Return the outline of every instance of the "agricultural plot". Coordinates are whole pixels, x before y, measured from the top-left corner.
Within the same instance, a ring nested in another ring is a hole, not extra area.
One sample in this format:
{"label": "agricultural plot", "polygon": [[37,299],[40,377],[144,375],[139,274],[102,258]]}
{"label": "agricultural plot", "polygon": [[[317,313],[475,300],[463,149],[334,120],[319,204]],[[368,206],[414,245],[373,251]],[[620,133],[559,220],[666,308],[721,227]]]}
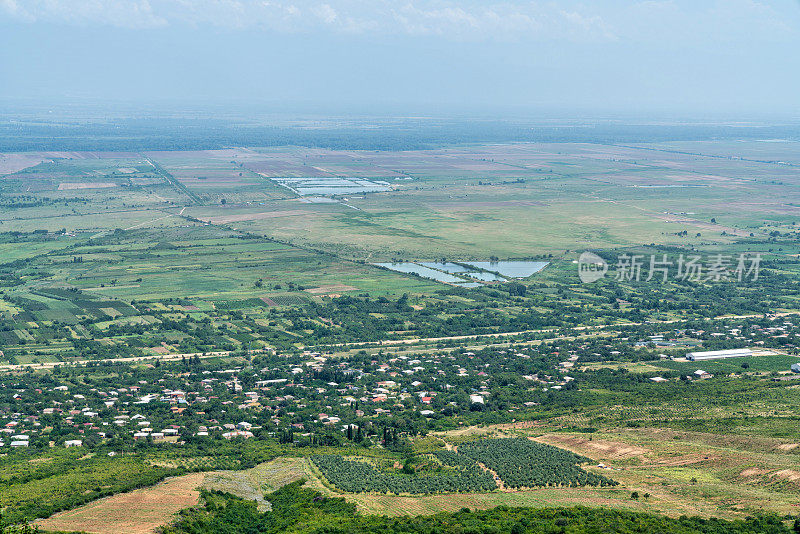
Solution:
{"label": "agricultural plot", "polygon": [[[641,243],[692,245],[731,242],[730,236],[763,238],[763,223],[782,222],[790,213],[799,171],[786,166],[658,152],[642,148],[595,145],[540,145],[506,145],[380,154],[359,154],[359,158],[375,167],[390,168],[409,179],[390,181],[394,190],[353,196],[347,201],[352,208],[322,210],[306,208],[306,216],[288,212],[285,217],[251,217],[244,226],[253,231],[363,257],[372,254],[376,259],[458,257],[479,259],[493,254],[518,257],[559,250]],[[322,179],[327,166],[315,164],[318,174],[287,173],[292,180],[308,176]],[[338,153],[319,151],[312,154],[316,162],[338,157]],[[270,157],[306,161],[295,152]],[[288,211],[278,202],[263,212]],[[773,198],[785,198],[786,202],[774,202]]]}
{"label": "agricultural plot", "polygon": [[[51,297],[58,287],[75,287],[91,300],[184,298],[193,299],[211,299],[219,301],[267,297],[286,304],[302,304],[314,296],[362,291],[383,291],[387,294],[429,290],[435,287],[433,282],[406,278],[400,275],[337,259],[283,244],[238,236],[235,232],[193,224],[184,227],[136,229],[123,236],[91,240],[70,248],[68,252],[41,255],[34,265],[51,273],[48,286],[39,291],[43,297]],[[67,298],[75,299],[75,292],[66,292]],[[287,295],[287,291],[297,291],[292,295]],[[299,292],[304,288],[311,292]]]}
{"label": "agricultural plot", "polygon": [[565,450],[533,442],[526,439],[509,439],[500,438],[480,440],[459,445],[459,453],[484,465],[497,474],[507,487],[516,488],[546,486],[615,486],[616,482],[607,477],[583,470],[577,464],[589,462],[589,458],[580,456]]}
{"label": "agricultural plot", "polygon": [[680,371],[689,375],[698,370],[704,370],[713,374],[742,373],[746,372],[783,373],[790,371],[791,365],[800,361],[800,357],[780,354],[775,355],[753,356],[749,357],[692,362],[677,360],[669,360],[653,362],[654,366],[675,371]]}
{"label": "agricultural plot", "polygon": [[245,204],[257,204],[268,200],[294,197],[293,193],[246,167],[246,163],[259,155],[247,149],[232,149],[228,150],[157,152],[147,153],[147,157],[158,165],[166,174],[166,179],[184,189],[191,197],[192,203],[209,204],[219,206]]}
{"label": "agricultural plot", "polygon": [[565,450],[524,439],[498,438],[460,444],[457,451],[439,451],[433,454],[433,458],[442,467],[427,474],[424,469],[411,476],[383,468],[363,459],[350,459],[332,455],[311,456],[311,460],[330,483],[340,490],[355,493],[373,492],[377,493],[418,494],[491,491],[497,489],[496,475],[502,487],[509,488],[604,486],[616,486],[616,482],[607,477],[583,470],[577,465],[591,460]]}
{"label": "agricultural plot", "polygon": [[733,141],[660,142],[645,145],[637,143],[632,145],[643,149],[658,150],[664,153],[668,158],[671,153],[675,157],[689,156],[718,158],[723,160],[740,159],[777,164],[800,164],[800,158],[798,152],[800,145],[796,140],[791,140],[771,139],[773,140]]}
{"label": "agricultural plot", "polygon": [[21,169],[4,177],[4,185],[12,190],[16,185],[20,191],[40,193],[47,192],[58,197],[66,199],[73,194],[81,194],[94,189],[127,188],[148,183],[158,183],[158,178],[152,172],[151,166],[140,156],[124,154],[113,154],[117,157],[71,159],[61,158],[42,160],[39,164]]}
{"label": "agricultural plot", "polygon": [[171,521],[176,513],[183,509],[194,506],[198,503],[200,494],[198,488],[204,480],[204,474],[195,473],[169,479],[152,487],[139,489],[98,500],[76,509],[59,513],[35,523],[38,527],[46,531],[78,531],[96,534],[146,534]]}
{"label": "agricultural plot", "polygon": [[[535,273],[525,285],[549,296],[549,287],[575,272],[570,260],[583,247],[614,247],[646,242],[699,247],[705,250],[749,250],[769,237],[774,228],[790,232],[796,168],[790,166],[630,147],[580,144],[514,144],[395,152],[343,151],[292,147],[135,153],[34,153],[0,180],[0,255],[5,265],[8,291],[3,299],[19,311],[3,337],[4,347],[24,360],[58,358],[75,340],[109,335],[97,343],[111,350],[159,352],[189,348],[185,335],[171,329],[162,338],[148,337],[139,348],[124,348],[124,340],[149,328],[160,329],[161,319],[152,322],[150,311],[172,298],[184,306],[205,305],[206,316],[179,314],[165,321],[213,321],[219,313],[237,312],[259,321],[206,339],[233,348],[273,339],[333,338],[327,334],[349,331],[330,319],[274,320],[268,316],[278,308],[320,305],[340,297],[409,295],[415,306],[440,306],[463,311],[436,313],[449,323],[430,330],[427,317],[414,321],[370,315],[362,318],[389,336],[445,337],[453,328],[467,334],[465,315],[492,292],[508,292],[507,280]],[[278,182],[305,179],[387,182],[392,190],[353,194],[344,199],[294,193]],[[509,307],[503,330],[553,324],[556,316],[539,319],[522,311],[550,314],[550,307],[532,300],[518,309]],[[373,267],[374,263],[407,265],[427,279]],[[77,289],[81,293],[59,299],[52,289]],[[593,304],[616,315],[610,303],[594,299]],[[132,301],[147,301],[147,307],[126,308]],[[756,208],[736,207],[739,202],[757,202]],[[551,268],[534,272],[549,260]],[[97,330],[81,323],[95,321]],[[585,303],[582,297],[563,302]],[[670,319],[680,313],[663,312]],[[223,320],[210,325],[222,329]]]}
{"label": "agricultural plot", "polygon": [[328,482],[340,490],[354,493],[373,492],[377,493],[418,494],[491,491],[497,487],[491,474],[479,468],[474,464],[458,461],[448,456],[442,456],[439,460],[444,467],[439,471],[429,474],[411,476],[398,473],[389,473],[367,462],[333,455],[317,455],[310,458]]}
{"label": "agricultural plot", "polygon": [[119,458],[97,457],[78,451],[58,451],[49,458],[38,462],[29,462],[27,457],[4,458],[0,465],[0,505],[5,511],[4,518],[10,521],[19,521],[26,518],[46,517],[56,512],[116,493],[155,484],[174,471],[168,469],[153,467],[137,458]]}
{"label": "agricultural plot", "polygon": [[[43,153],[5,156],[9,172],[0,181],[0,197],[10,207],[0,208],[5,230],[65,229],[80,232],[179,225],[186,222],[178,213],[216,224],[235,224],[239,228],[281,240],[378,263],[400,258],[481,260],[486,257],[523,258],[591,247],[600,248],[646,243],[698,246],[730,243],[735,238],[764,239],[775,227],[791,222],[800,193],[800,170],[790,164],[792,143],[684,144],[621,146],[578,144],[515,144],[394,152],[342,151],[288,147],[281,148],[133,153]],[[347,202],[318,203],[347,193]],[[741,159],[732,156],[738,147],[743,150]]]}
{"label": "agricultural plot", "polygon": [[33,166],[36,166],[47,159],[42,155],[32,153],[28,154],[24,153],[7,153],[5,154],[0,154],[0,175],[12,174]]}
{"label": "agricultural plot", "polygon": [[559,433],[536,437],[537,441],[568,449],[611,467],[614,478],[627,488],[652,495],[650,505],[670,515],[698,513],[727,517],[737,514],[751,514],[767,512],[781,514],[794,513],[800,488],[797,477],[798,469],[796,436],[786,439],[734,434],[684,431],[648,427],[633,429],[610,429],[594,433],[591,440],[587,435]]}

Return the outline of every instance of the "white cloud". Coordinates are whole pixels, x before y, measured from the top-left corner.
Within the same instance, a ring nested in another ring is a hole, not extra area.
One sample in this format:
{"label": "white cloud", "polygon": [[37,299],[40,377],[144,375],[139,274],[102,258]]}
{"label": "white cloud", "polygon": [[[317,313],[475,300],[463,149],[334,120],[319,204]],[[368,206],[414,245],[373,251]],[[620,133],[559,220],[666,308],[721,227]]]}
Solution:
{"label": "white cloud", "polygon": [[26,22],[39,21],[72,24],[92,24],[139,28],[189,24],[235,29],[253,27],[282,32],[326,31],[350,33],[378,32],[385,35],[397,34],[453,36],[458,38],[515,37],[521,38],[586,37],[601,37],[607,33],[598,15],[582,15],[576,11],[564,12],[555,3],[509,2],[494,4],[477,0],[413,0],[402,3],[389,0],[294,0],[290,2],[282,0],[149,0],[0,0],[0,16]]}
{"label": "white cloud", "polygon": [[96,24],[120,27],[141,28],[161,27],[167,25],[167,20],[155,13],[148,0],[128,0],[124,1],[108,0],[86,0],[72,1],[50,0],[1,0],[0,5],[0,14],[4,13],[10,18],[26,22],[43,21],[82,25]]}
{"label": "white cloud", "polygon": [[326,4],[322,4],[314,8],[315,14],[326,24],[330,25],[336,23],[338,17],[336,12],[330,5]]}
{"label": "white cloud", "polygon": [[522,40],[562,40],[584,42],[627,40],[646,40],[654,42],[666,38],[714,39],[719,37],[734,39],[759,31],[772,37],[797,31],[771,5],[755,0],[719,0],[698,2],[687,0],[644,0],[636,2],[582,2],[578,0],[543,1],[523,0],[301,0],[0,0],[0,17],[23,22],[43,21],[69,24],[143,28],[184,25],[236,29],[254,28],[274,32],[323,32],[356,34],[437,36],[459,40],[469,39]]}

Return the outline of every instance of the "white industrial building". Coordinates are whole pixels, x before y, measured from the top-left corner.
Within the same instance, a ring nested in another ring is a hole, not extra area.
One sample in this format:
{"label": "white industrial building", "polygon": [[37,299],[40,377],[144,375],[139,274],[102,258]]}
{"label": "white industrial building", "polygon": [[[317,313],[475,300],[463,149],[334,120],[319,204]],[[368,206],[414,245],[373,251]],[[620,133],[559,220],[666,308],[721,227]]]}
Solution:
{"label": "white industrial building", "polygon": [[791,371],[796,373],[800,373],[800,362],[799,362],[791,365]]}
{"label": "white industrial building", "polygon": [[688,352],[685,359],[692,361],[710,360],[717,359],[731,358],[752,356],[752,351],[749,349],[731,349],[727,350],[709,351]]}

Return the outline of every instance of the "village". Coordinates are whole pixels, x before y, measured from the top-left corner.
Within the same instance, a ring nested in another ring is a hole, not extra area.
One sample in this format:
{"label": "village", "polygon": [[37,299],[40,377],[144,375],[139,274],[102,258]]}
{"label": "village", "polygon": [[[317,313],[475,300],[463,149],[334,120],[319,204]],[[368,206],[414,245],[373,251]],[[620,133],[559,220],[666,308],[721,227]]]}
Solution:
{"label": "village", "polygon": [[[65,365],[47,372],[19,371],[1,377],[0,448],[93,447],[103,445],[110,455],[138,446],[169,446],[201,441],[278,437],[281,441],[302,444],[334,444],[356,437],[367,441],[388,427],[413,434],[482,421],[500,421],[519,418],[562,393],[580,388],[588,371],[598,371],[616,360],[622,365],[665,365],[663,372],[650,372],[649,381],[658,384],[678,380],[705,380],[713,378],[715,365],[736,365],[738,369],[725,375],[734,377],[751,371],[783,381],[799,375],[800,367],[786,352],[794,350],[795,326],[791,321],[774,318],[764,326],[757,324],[674,330],[645,337],[647,343],[631,341],[643,336],[562,340],[468,350],[462,347],[416,354],[364,350],[346,355],[309,351],[244,353],[240,356],[205,359],[196,356],[173,362],[145,361],[133,366],[127,363],[101,362],[85,366]],[[752,348],[665,354],[660,352],[684,343],[689,339],[719,344],[747,342]],[[768,362],[774,370],[768,374],[749,362]],[[687,365],[696,365],[690,372],[680,372]]]}

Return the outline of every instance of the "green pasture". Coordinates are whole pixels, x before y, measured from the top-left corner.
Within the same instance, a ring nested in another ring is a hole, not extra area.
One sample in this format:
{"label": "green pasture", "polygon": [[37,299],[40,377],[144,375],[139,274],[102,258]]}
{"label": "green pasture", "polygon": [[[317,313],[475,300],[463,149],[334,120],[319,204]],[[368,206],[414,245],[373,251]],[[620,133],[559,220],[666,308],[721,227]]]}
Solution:
{"label": "green pasture", "polygon": [[[792,364],[800,361],[800,356],[779,355],[772,355],[758,356],[689,362],[678,360],[665,360],[651,363],[655,366],[688,374],[692,374],[697,370],[704,370],[713,374],[722,374],[756,372],[768,373],[789,371]],[[748,367],[743,367],[744,363]]]}

